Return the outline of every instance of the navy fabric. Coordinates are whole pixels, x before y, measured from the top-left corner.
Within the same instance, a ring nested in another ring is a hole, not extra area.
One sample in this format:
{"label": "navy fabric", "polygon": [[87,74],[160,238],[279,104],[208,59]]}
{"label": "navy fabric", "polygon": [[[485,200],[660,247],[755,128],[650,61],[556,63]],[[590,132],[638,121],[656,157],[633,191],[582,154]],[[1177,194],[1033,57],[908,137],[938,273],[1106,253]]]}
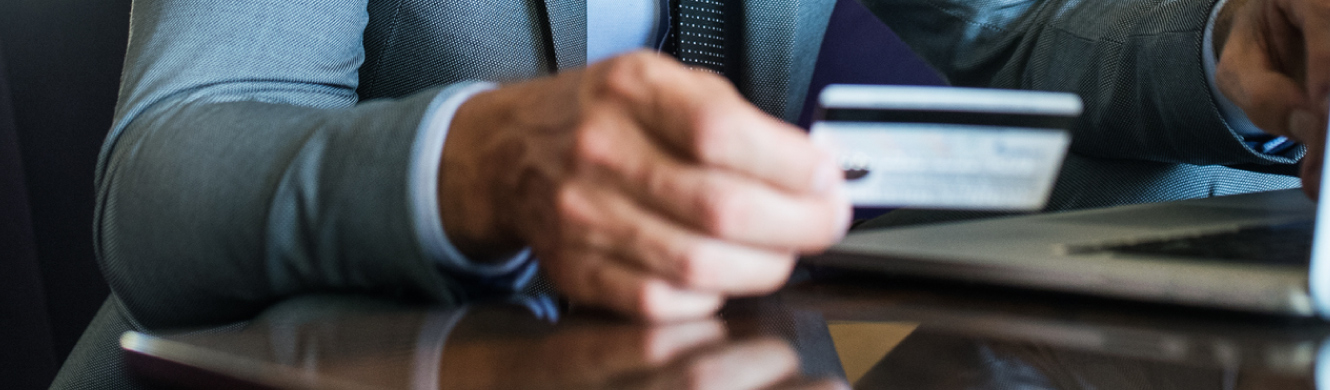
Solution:
{"label": "navy fabric", "polygon": [[[128,28],[129,1],[15,0],[0,4],[0,38],[7,67],[0,75],[7,78],[12,100],[0,107],[12,114],[12,121],[0,120],[0,268],[0,323],[7,340],[0,352],[0,378],[5,378],[4,388],[44,388],[109,293],[94,260],[91,236],[93,200],[92,178],[98,151],[111,121]],[[24,326],[46,329],[12,334],[7,328],[17,320],[32,321]],[[11,386],[16,377],[21,381],[27,385]]]}
{"label": "navy fabric", "polygon": [[818,93],[826,86],[832,84],[946,85],[944,81],[933,68],[917,55],[888,27],[857,0],[838,0],[832,12],[823,43],[817,58],[817,62],[809,91],[798,122],[801,127],[808,129]]}

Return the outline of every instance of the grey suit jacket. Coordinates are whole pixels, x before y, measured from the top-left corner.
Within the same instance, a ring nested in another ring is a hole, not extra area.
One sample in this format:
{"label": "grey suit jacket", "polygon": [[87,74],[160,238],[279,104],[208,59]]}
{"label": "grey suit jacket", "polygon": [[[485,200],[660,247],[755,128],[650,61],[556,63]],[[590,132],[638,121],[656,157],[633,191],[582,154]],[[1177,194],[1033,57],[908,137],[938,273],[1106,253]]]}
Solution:
{"label": "grey suit jacket", "polygon": [[[96,244],[100,263],[114,293],[61,375],[56,387],[76,387],[101,365],[116,329],[156,329],[214,324],[245,319],[278,299],[310,291],[349,291],[420,297],[453,304],[460,299],[459,281],[423,258],[412,230],[406,173],[422,118],[466,80],[516,81],[581,66],[585,55],[585,3],[581,0],[250,0],[136,0],[117,119],[103,149],[97,172]],[[1193,197],[1294,186],[1297,180],[1238,171],[1208,164],[1291,163],[1299,155],[1264,156],[1247,149],[1219,118],[1199,64],[1201,32],[1213,1],[1124,0],[1111,2],[1075,1],[867,0],[863,1],[955,84],[1075,91],[1087,100],[1087,114],[1076,126],[1074,150],[1055,193],[1054,209]],[[740,91],[766,112],[792,121],[803,99],[833,0],[747,0],[734,7],[741,62],[734,79]]]}
{"label": "grey suit jacket", "polygon": [[[116,123],[106,143],[99,168],[96,237],[107,279],[134,317],[151,328],[198,325],[247,317],[279,298],[306,291],[346,290],[421,296],[447,303],[459,299],[458,280],[422,257],[412,229],[407,190],[409,160],[424,116],[468,80],[514,81],[582,66],[585,59],[585,0],[507,1],[377,0],[293,1],[142,0],[135,2],[128,58]],[[743,65],[737,75],[741,91],[769,113],[792,119],[801,105],[832,4],[831,0],[765,0],[742,3]]]}

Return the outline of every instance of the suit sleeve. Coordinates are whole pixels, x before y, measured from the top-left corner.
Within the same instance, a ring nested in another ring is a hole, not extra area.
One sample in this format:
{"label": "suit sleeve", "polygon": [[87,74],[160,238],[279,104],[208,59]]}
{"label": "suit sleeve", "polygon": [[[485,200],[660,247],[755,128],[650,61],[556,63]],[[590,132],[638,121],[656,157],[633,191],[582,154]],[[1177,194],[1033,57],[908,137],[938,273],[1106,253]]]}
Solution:
{"label": "suit sleeve", "polygon": [[467,90],[467,84],[440,86],[398,99],[360,102],[357,93],[359,68],[365,57],[361,38],[368,20],[366,0],[260,0],[238,1],[192,0],[136,0],[133,5],[131,36],[114,125],[104,145],[97,169],[96,248],[105,276],[134,319],[148,328],[195,326],[247,318],[278,299],[302,292],[354,292],[423,297],[447,303],[463,299],[466,279],[443,271],[423,254],[412,224],[408,174],[421,125],[450,95]]}
{"label": "suit sleeve", "polygon": [[1247,144],[1224,120],[1212,94],[1202,60],[1203,35],[1215,0],[1124,0],[1120,1],[1036,0],[984,1],[962,0],[860,0],[954,85],[1075,92],[1083,98],[1087,110],[1074,126],[1073,151],[1083,156],[1194,164],[1291,164],[1303,155],[1302,147],[1277,155],[1262,154]]}

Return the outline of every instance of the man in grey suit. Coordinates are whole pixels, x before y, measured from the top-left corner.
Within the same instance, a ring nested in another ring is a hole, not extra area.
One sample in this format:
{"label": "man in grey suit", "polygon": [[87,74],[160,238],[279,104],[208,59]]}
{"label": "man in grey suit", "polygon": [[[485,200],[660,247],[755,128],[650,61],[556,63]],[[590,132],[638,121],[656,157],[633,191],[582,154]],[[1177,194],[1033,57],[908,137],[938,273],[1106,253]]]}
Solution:
{"label": "man in grey suit", "polygon": [[[735,57],[728,80],[643,51],[586,66],[587,0],[501,1],[358,0],[308,1],[137,0],[119,106],[98,167],[95,240],[113,294],[61,374],[55,387],[74,387],[98,374],[115,375],[113,340],[120,331],[202,326],[245,320],[276,300],[312,291],[342,291],[422,298],[452,305],[485,291],[521,288],[536,271],[536,257],[549,281],[574,304],[601,307],[653,321],[713,314],[726,297],[760,294],[781,286],[799,253],[821,250],[840,238],[850,217],[834,162],[790,124],[804,96],[833,0],[753,0],[729,2],[725,35]],[[1288,130],[1287,112],[1300,112],[1298,129],[1324,122],[1325,110],[1287,89],[1267,91],[1266,78],[1290,75],[1295,54],[1259,50],[1273,42],[1290,42],[1330,20],[1322,1],[1254,0],[1217,8],[1214,1],[863,1],[956,85],[1074,91],[1086,99],[1088,112],[1075,127],[1074,153],[1055,192],[1054,209],[1193,197],[1295,186],[1296,180],[1220,166],[1292,164],[1304,154],[1301,148],[1280,148],[1273,137],[1233,124],[1217,85],[1251,113],[1257,126],[1308,141],[1316,134]],[[1219,58],[1220,83],[1210,83],[1204,42],[1237,42]],[[1307,51],[1307,70],[1323,70],[1321,45]],[[1308,75],[1309,92],[1330,81]],[[1271,18],[1295,8],[1304,19]]]}

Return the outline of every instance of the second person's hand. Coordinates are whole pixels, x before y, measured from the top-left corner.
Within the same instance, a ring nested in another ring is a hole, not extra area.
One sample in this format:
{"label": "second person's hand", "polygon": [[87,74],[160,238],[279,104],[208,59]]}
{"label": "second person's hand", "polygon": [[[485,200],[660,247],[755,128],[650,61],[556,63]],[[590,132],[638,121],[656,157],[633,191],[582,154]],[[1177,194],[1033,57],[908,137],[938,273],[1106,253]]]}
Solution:
{"label": "second person's hand", "polygon": [[1221,10],[1215,28],[1216,48],[1220,56],[1216,72],[1216,81],[1222,92],[1246,113],[1253,123],[1268,133],[1292,138],[1306,145],[1307,151],[1302,164],[1303,190],[1314,199],[1318,196],[1326,130],[1326,122],[1330,93],[1330,0],[1229,0]]}

